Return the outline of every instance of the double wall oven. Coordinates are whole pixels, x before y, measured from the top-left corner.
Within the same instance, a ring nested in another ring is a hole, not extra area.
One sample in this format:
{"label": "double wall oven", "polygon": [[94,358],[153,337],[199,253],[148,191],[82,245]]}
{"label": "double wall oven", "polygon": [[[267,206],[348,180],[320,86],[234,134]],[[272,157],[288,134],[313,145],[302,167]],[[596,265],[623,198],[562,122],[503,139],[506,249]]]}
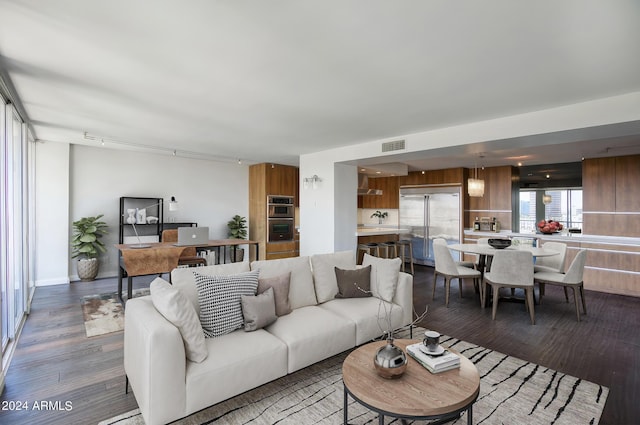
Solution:
{"label": "double wall oven", "polygon": [[290,241],[294,241],[294,216],[295,212],[294,203],[294,198],[290,196],[285,196],[269,195],[267,198],[267,234],[269,242]]}

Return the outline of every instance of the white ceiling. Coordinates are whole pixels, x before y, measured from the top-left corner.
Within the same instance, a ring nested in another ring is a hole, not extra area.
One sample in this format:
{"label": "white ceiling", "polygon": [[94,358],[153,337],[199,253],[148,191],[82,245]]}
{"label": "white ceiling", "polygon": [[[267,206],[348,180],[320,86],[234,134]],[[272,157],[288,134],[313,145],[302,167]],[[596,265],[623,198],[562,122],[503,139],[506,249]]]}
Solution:
{"label": "white ceiling", "polygon": [[[301,154],[408,134],[640,91],[640,2],[634,0],[596,1],[572,0],[515,1],[379,0],[254,1],[0,0],[0,71],[21,102],[37,139],[96,145],[105,140],[105,147],[134,148],[144,145],[251,162],[275,162],[296,165]],[[470,166],[468,149],[453,149],[434,155],[415,155],[402,159],[414,169],[450,166]],[[628,136],[611,138],[604,132],[588,147],[599,150],[622,146],[623,154],[640,153],[640,130]],[[516,143],[501,141],[486,147],[498,163],[507,158],[533,154]],[[558,152],[576,155],[575,140],[552,156],[536,151],[538,162],[567,162]]]}

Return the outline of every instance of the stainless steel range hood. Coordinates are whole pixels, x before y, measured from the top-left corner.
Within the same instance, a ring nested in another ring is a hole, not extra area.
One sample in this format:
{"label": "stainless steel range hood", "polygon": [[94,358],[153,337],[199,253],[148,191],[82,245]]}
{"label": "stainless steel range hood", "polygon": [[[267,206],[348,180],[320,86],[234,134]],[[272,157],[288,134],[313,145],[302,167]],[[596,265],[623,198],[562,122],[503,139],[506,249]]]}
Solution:
{"label": "stainless steel range hood", "polygon": [[368,186],[368,176],[364,174],[358,174],[358,188],[357,195],[382,195],[383,191],[379,189],[370,189]]}

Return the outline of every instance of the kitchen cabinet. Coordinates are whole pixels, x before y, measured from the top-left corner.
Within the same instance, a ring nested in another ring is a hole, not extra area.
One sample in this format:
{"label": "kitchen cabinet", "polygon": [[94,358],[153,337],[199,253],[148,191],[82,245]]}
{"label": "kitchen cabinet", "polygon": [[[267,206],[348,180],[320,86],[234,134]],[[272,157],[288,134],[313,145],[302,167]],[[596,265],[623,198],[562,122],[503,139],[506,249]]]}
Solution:
{"label": "kitchen cabinet", "polygon": [[397,176],[392,176],[390,177],[370,177],[368,180],[369,189],[378,189],[382,190],[382,195],[358,195],[358,208],[379,209],[398,209],[399,205],[399,180]]}
{"label": "kitchen cabinet", "polygon": [[467,189],[467,178],[476,172],[473,170],[466,170],[466,175],[464,179],[465,212],[464,223],[464,228],[470,228],[472,227],[476,217],[496,217],[501,229],[506,230],[511,230],[513,223],[513,217],[519,215],[519,211],[518,178],[519,174],[516,167],[508,166],[500,167],[486,167],[484,170],[478,169],[478,179],[484,180],[485,184],[484,193],[483,197],[469,197]]}
{"label": "kitchen cabinet", "polygon": [[298,255],[293,240],[290,247],[278,242],[274,245],[267,242],[267,222],[268,218],[267,199],[268,195],[275,195],[290,196],[294,198],[294,206],[299,207],[299,168],[285,165],[266,163],[249,166],[249,237],[259,242],[259,255],[261,259],[294,257]]}
{"label": "kitchen cabinet", "polygon": [[640,237],[640,188],[637,183],[640,179],[640,155],[633,155],[629,156],[588,159],[583,160],[583,178],[583,233],[594,235],[623,236]]}

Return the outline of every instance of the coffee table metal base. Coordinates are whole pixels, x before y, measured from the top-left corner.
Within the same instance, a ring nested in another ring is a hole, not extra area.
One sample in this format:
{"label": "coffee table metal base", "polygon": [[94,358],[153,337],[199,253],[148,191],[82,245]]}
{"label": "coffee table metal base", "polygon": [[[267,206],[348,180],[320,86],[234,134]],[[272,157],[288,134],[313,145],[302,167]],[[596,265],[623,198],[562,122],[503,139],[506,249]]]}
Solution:
{"label": "coffee table metal base", "polygon": [[434,425],[443,424],[459,418],[465,410],[467,413],[467,425],[472,425],[473,409],[473,405],[477,399],[477,396],[467,405],[458,410],[441,415],[429,416],[413,416],[399,415],[376,408],[360,400],[349,391],[346,385],[343,384],[344,390],[343,423],[344,425],[348,425],[348,398],[349,396],[363,406],[374,412],[378,413],[378,421],[379,425],[384,425],[384,418],[387,416],[400,419],[403,424],[406,424],[406,419],[417,420],[436,420],[433,422],[428,425]]}

